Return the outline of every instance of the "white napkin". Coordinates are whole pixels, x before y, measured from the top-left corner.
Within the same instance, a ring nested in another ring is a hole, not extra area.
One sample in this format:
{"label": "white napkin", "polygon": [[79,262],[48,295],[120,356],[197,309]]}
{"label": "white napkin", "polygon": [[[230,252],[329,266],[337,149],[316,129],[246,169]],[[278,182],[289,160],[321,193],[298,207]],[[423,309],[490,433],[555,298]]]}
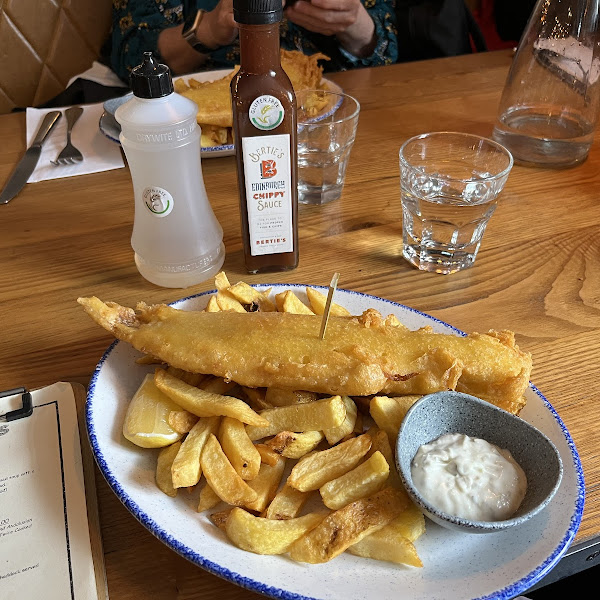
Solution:
{"label": "white napkin", "polygon": [[[42,147],[41,155],[36,168],[27,183],[99,172],[124,167],[120,146],[104,136],[99,129],[99,119],[103,112],[103,103],[87,105],[81,105],[84,110],[73,128],[71,136],[73,145],[80,150],[84,157],[83,161],[74,165],[58,166],[52,165],[50,161],[55,160],[66,143],[66,118],[63,114],[55,125]],[[31,145],[44,116],[53,110],[60,110],[64,112],[64,108],[38,109],[27,107],[26,112],[26,125],[27,147]]]}
{"label": "white napkin", "polygon": [[94,60],[92,67],[81,73],[72,77],[68,82],[67,87],[71,85],[78,78],[89,80],[105,86],[120,87],[126,87],[126,84],[108,67]]}

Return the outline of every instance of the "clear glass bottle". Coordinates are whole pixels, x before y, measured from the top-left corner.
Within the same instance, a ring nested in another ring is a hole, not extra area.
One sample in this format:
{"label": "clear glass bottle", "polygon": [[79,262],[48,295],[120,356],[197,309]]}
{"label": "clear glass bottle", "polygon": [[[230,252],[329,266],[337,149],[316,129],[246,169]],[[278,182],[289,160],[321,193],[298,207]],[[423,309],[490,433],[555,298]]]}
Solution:
{"label": "clear glass bottle", "polygon": [[222,229],[215,216],[207,196],[202,173],[200,149],[200,130],[196,122],[197,107],[195,103],[173,91],[172,79],[168,67],[157,63],[150,52],[144,52],[144,63],[132,71],[131,84],[134,96],[118,108],[114,116],[121,126],[120,140],[127,159],[133,182],[135,202],[135,215],[131,242],[135,255],[135,263],[141,275],[150,282],[163,287],[184,288],[204,281],[215,275],[223,265],[225,254]]}
{"label": "clear glass bottle", "polygon": [[280,62],[279,24],[282,17],[282,0],[233,0],[234,17],[239,26],[240,54],[240,67],[231,82],[234,133],[237,163],[242,231],[246,268],[251,273],[279,271],[294,269],[298,264],[298,234],[297,141],[296,102],[292,85]]}
{"label": "clear glass bottle", "polygon": [[563,167],[578,164],[587,157],[593,138],[598,116],[600,96],[600,51],[598,38],[599,0],[538,0],[520,42],[505,84],[492,137],[511,151],[516,162],[525,165],[552,167]]}

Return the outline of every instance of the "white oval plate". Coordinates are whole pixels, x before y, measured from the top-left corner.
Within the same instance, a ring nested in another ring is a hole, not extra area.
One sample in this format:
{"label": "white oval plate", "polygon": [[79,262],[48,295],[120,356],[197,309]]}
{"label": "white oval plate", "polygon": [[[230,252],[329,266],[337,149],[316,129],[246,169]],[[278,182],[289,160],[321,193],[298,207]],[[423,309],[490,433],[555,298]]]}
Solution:
{"label": "white oval plate", "polygon": [[[117,108],[131,97],[132,93],[130,92],[124,96],[107,100],[104,104],[104,111],[99,120],[99,126],[100,130],[107,138],[119,145],[120,124],[114,119],[114,114]],[[190,74],[174,78],[174,81],[181,80],[186,81],[192,78],[200,82],[217,80],[225,76],[232,71],[229,69],[224,69]],[[233,144],[229,144],[218,146],[201,148],[201,156],[204,158],[214,158],[224,156],[230,156],[235,154],[235,149]],[[322,82],[328,90],[333,91],[342,92],[341,88],[333,82],[323,77]]]}
{"label": "white oval plate", "polygon": [[[296,563],[283,556],[260,556],[237,549],[209,520],[206,513],[196,513],[197,494],[179,494],[177,498],[169,498],[157,489],[154,479],[157,451],[138,448],[123,438],[121,429],[128,402],[151,367],[134,364],[140,353],[125,343],[116,341],[106,350],[90,381],[86,414],[88,434],[97,463],[111,488],[134,516],[157,537],[181,555],[209,571],[245,588],[276,598],[294,600],[424,600],[509,599],[531,587],[553,568],[568,548],[580,525],[584,502],[583,470],[572,438],[555,410],[535,386],[531,384],[526,393],[527,405],[520,415],[548,436],[560,452],[564,467],[564,476],[558,492],[545,510],[516,530],[483,535],[457,533],[442,528],[428,520],[426,533],[414,543],[425,567],[419,569],[361,558],[345,553],[325,564],[315,565]],[[357,315],[370,306],[385,314],[394,314],[412,330],[430,324],[436,332],[465,335],[450,325],[410,308],[376,297],[339,289],[334,300]],[[212,291],[180,300],[174,306],[187,309],[203,309]],[[273,295],[289,288],[306,301],[305,285],[257,285],[261,289],[272,288]]]}

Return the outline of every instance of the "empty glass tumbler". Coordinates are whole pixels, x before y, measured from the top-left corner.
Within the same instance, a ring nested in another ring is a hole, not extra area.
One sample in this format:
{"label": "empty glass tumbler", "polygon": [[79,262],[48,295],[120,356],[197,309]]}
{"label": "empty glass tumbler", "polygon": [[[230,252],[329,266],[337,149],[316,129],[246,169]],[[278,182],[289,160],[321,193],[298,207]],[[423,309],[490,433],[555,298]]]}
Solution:
{"label": "empty glass tumbler", "polygon": [[359,101],[348,95],[340,92],[321,90],[302,90],[296,93],[298,118],[298,200],[300,204],[321,205],[337,199],[341,196],[350,154],[356,135],[360,109]]}
{"label": "empty glass tumbler", "polygon": [[575,165],[586,159],[592,142],[598,117],[600,93],[600,52],[598,36],[599,0],[538,0],[520,42],[505,84],[492,137],[508,148],[517,163],[531,166],[562,167]]}

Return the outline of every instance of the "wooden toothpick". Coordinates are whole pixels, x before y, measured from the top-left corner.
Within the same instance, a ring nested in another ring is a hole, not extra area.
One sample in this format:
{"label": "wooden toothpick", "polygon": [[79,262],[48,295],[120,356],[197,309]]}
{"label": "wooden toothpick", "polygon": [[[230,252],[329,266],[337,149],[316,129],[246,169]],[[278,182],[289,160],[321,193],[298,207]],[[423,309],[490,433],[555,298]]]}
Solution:
{"label": "wooden toothpick", "polygon": [[337,285],[339,277],[339,273],[334,273],[333,277],[330,284],[326,303],[323,315],[322,316],[321,328],[319,336],[319,339],[324,339],[325,332],[327,325],[331,308],[333,298]]}

